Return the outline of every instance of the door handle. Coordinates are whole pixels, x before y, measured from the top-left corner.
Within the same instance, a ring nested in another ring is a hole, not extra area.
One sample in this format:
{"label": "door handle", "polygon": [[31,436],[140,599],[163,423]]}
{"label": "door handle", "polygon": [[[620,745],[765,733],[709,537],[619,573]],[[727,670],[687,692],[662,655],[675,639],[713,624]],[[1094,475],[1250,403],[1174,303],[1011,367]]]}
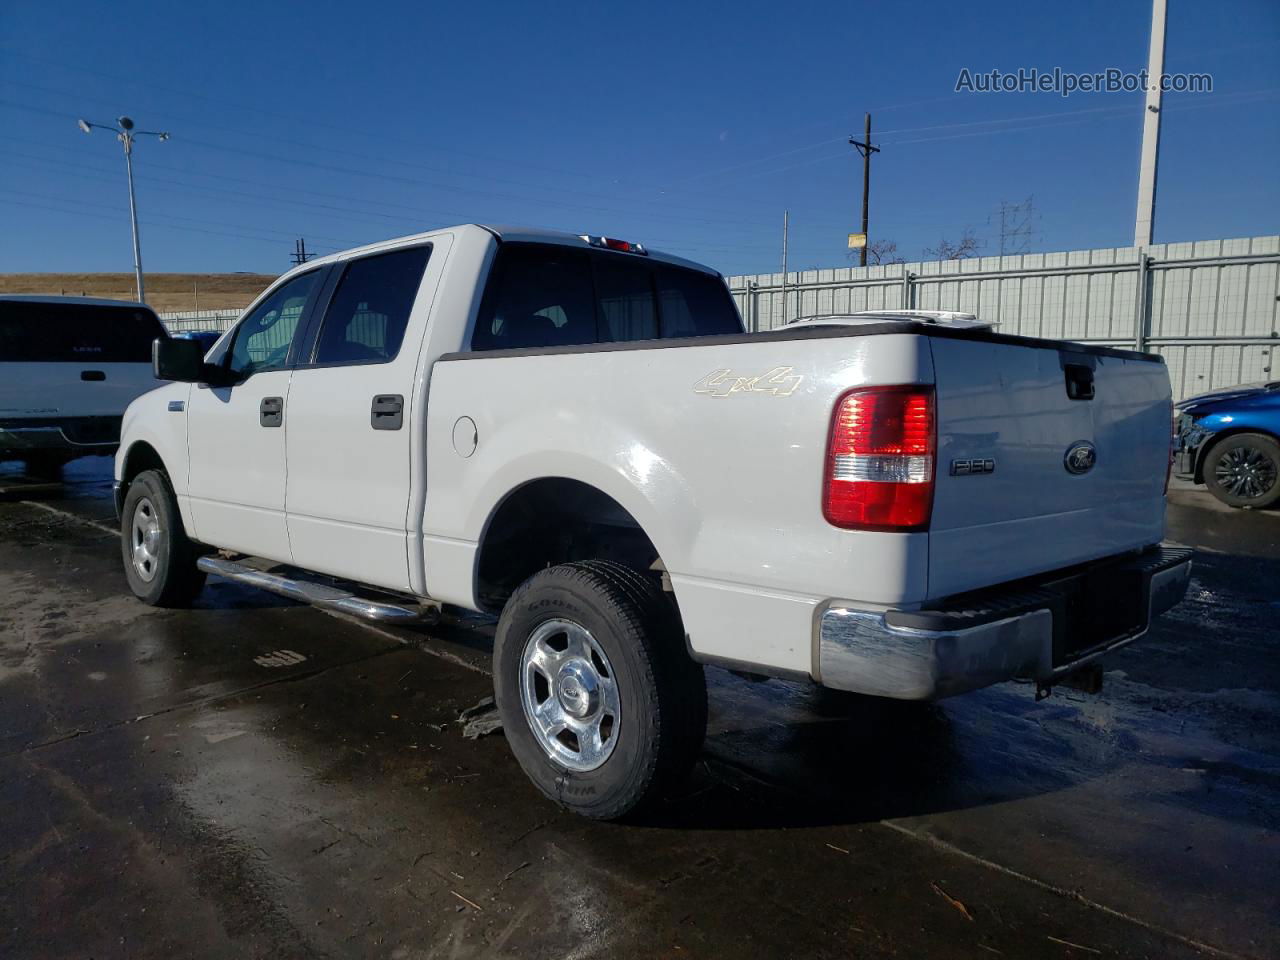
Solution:
{"label": "door handle", "polygon": [[105,381],[106,377],[104,371],[96,370],[83,370],[80,374],[80,380],[88,382],[98,382]]}
{"label": "door handle", "polygon": [[264,427],[282,427],[283,411],[283,397],[264,397],[260,404],[260,425]]}
{"label": "door handle", "polygon": [[402,428],[403,422],[403,395],[377,395],[373,397],[371,409],[371,427],[376,430],[398,430]]}

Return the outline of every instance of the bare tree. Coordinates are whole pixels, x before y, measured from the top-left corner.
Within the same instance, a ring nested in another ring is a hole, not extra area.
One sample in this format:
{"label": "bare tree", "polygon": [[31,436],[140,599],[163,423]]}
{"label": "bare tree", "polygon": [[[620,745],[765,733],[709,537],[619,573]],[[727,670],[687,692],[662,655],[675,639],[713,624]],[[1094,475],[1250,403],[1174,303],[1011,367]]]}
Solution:
{"label": "bare tree", "polygon": [[975,256],[980,249],[985,246],[985,242],[977,237],[972,228],[965,228],[958,242],[953,242],[945,238],[941,239],[936,247],[926,248],[923,252],[923,258],[933,260],[963,259]]}
{"label": "bare tree", "polygon": [[[897,264],[905,262],[898,252],[898,246],[895,240],[878,240],[866,245],[868,265]],[[851,260],[860,259],[858,249],[847,250],[847,257]]]}

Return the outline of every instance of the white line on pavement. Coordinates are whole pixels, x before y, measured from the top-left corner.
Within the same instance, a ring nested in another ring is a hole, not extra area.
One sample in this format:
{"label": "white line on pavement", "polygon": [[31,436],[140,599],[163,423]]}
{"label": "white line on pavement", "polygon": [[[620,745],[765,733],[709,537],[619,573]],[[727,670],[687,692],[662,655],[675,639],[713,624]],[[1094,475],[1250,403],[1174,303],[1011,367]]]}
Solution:
{"label": "white line on pavement", "polygon": [[114,536],[119,536],[119,530],[115,528],[71,512],[59,509],[37,501],[22,500],[18,503],[40,509],[53,514],[74,520]]}

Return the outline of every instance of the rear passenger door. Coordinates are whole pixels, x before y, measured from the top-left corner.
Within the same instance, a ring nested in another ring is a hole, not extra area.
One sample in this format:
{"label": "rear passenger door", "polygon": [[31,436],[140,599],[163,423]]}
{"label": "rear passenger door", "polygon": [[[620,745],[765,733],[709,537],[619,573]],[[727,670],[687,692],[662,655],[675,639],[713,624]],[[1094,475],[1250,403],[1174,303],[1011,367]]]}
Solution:
{"label": "rear passenger door", "polygon": [[439,237],[432,243],[400,248],[335,265],[332,291],[309,332],[291,383],[286,448],[287,468],[286,515],[294,562],[309,569],[391,589],[410,590],[406,517],[415,467],[413,405],[423,374],[418,362],[431,304],[449,239]]}

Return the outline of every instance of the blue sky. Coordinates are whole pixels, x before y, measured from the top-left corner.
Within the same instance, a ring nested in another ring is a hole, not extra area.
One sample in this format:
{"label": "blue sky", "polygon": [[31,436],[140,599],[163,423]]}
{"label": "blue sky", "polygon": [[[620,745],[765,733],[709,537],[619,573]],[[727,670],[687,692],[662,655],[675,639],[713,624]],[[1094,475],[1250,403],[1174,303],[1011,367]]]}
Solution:
{"label": "blue sky", "polygon": [[[996,251],[999,203],[1035,197],[1034,251],[1125,245],[1132,240],[1142,110],[1140,94],[955,93],[959,70],[1143,68],[1146,64],[1150,9],[1146,2],[856,3],[248,3],[8,2],[0,9],[1,271],[128,271],[131,264],[122,156],[108,133],[80,134],[76,116],[106,122],[126,112],[143,128],[172,131],[172,140],[141,142],[135,155],[145,268],[150,271],[283,271],[298,235],[320,253],[461,221],[529,224],[620,236],[705,261],[728,273],[777,270],[783,209],[791,210],[791,267],[845,264],[845,236],[857,227],[861,167],[846,140],[870,109],[882,151],[873,162],[871,238],[893,238],[906,258],[970,228]],[[1166,96],[1156,223],[1156,242],[1277,233],[1280,228],[1280,5],[1272,0],[1171,1],[1165,70],[1212,73],[1214,92]]]}

